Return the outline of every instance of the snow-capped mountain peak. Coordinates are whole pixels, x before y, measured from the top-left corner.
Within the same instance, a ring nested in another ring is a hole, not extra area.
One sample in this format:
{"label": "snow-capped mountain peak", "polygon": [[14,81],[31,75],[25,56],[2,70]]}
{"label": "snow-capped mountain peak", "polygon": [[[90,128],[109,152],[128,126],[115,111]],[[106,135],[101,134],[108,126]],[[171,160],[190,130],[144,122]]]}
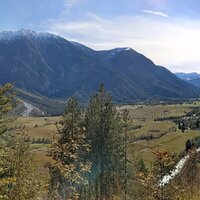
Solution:
{"label": "snow-capped mountain peak", "polygon": [[60,37],[53,34],[44,32],[37,32],[27,29],[21,29],[17,31],[6,31],[0,32],[0,40],[7,41],[15,39],[25,38],[30,39],[37,38],[44,39],[52,37],[55,38],[56,38]]}
{"label": "snow-capped mountain peak", "polygon": [[117,55],[119,53],[123,51],[128,51],[132,49],[129,47],[124,47],[122,48],[116,48],[111,50],[111,54],[113,55]]}

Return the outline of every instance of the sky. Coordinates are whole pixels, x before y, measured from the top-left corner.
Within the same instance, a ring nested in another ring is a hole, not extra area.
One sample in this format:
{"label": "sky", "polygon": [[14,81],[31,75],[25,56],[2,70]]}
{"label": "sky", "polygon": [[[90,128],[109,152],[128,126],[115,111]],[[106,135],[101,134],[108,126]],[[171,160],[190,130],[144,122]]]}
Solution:
{"label": "sky", "polygon": [[155,64],[164,66],[173,72],[200,72],[200,0],[33,0],[0,0],[0,31],[9,30],[17,30],[23,28],[30,29],[35,31],[50,32],[61,36],[69,40],[73,40],[79,42],[96,50],[109,49],[120,47],[130,47],[153,60]]}

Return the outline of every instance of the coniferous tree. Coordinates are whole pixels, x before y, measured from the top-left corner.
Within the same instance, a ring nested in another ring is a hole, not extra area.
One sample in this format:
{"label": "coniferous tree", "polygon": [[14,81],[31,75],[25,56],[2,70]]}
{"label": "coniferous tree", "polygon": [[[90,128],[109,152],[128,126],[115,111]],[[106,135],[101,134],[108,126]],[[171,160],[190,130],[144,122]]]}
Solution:
{"label": "coniferous tree", "polygon": [[81,188],[86,184],[85,173],[89,171],[90,167],[90,163],[86,161],[87,155],[90,149],[85,133],[85,129],[83,125],[83,118],[80,106],[75,98],[70,98],[67,103],[67,105],[64,113],[61,127],[58,127],[58,135],[54,139],[51,145],[49,152],[54,162],[49,164],[50,175],[51,177],[49,185],[49,194],[48,199],[53,199],[74,200],[79,198]]}
{"label": "coniferous tree", "polygon": [[106,200],[112,199],[117,192],[121,191],[122,185],[122,181],[121,176],[124,171],[124,144],[122,130],[122,126],[121,119],[114,106],[112,102],[111,96],[107,93],[102,84],[97,94],[92,97],[86,111],[85,119],[86,123],[86,130],[89,138],[91,142],[91,147],[90,160],[92,164],[91,172],[89,177],[90,185],[90,197],[95,195],[95,199]]}
{"label": "coniferous tree", "polygon": [[193,146],[191,140],[189,138],[186,142],[185,147],[186,152],[187,152],[192,149]]}
{"label": "coniferous tree", "polygon": [[124,200],[128,199],[127,198],[127,164],[128,160],[127,157],[127,153],[128,143],[127,145],[128,139],[128,128],[129,124],[128,126],[129,118],[129,112],[126,108],[123,112],[122,116],[123,122],[124,142]]}
{"label": "coniferous tree", "polygon": [[197,118],[196,124],[196,128],[199,129],[200,127],[200,120],[198,119]]}
{"label": "coniferous tree", "polygon": [[183,120],[181,127],[182,133],[186,132],[185,131],[185,124]]}

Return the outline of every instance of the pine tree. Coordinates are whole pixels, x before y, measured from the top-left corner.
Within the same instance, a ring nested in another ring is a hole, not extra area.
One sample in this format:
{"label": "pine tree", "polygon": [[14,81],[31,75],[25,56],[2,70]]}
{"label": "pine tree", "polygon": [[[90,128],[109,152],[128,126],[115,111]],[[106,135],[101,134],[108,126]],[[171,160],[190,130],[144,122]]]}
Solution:
{"label": "pine tree", "polygon": [[140,173],[142,173],[146,174],[148,170],[145,165],[144,161],[141,157],[141,160],[140,158],[137,164],[137,171]]}
{"label": "pine tree", "polygon": [[128,163],[127,155],[127,151],[128,143],[127,145],[128,139],[128,128],[129,124],[128,123],[130,119],[129,118],[129,111],[126,109],[125,109],[122,114],[123,124],[124,140],[124,194],[125,194],[124,196],[124,200],[128,199],[127,198],[127,161]]}
{"label": "pine tree", "polygon": [[181,126],[182,133],[186,132],[185,131],[185,124],[183,120]]}
{"label": "pine tree", "polygon": [[108,200],[113,198],[116,193],[120,190],[122,186],[121,179],[121,175],[124,170],[124,144],[122,130],[122,126],[121,119],[115,107],[112,102],[111,96],[107,93],[102,84],[97,94],[92,97],[86,111],[85,119],[86,123],[86,130],[89,138],[91,142],[91,147],[90,160],[92,164],[91,172],[89,177],[90,185],[90,195],[95,196],[95,199],[104,199]]}
{"label": "pine tree", "polygon": [[66,108],[63,117],[62,126],[58,128],[58,135],[54,138],[49,151],[49,155],[53,158],[53,163],[49,163],[49,167],[51,179],[49,185],[49,199],[75,200],[79,198],[81,188],[87,184],[85,177],[85,173],[89,171],[90,167],[90,164],[87,160],[87,155],[90,149],[85,133],[85,129],[83,125],[83,118],[81,109],[76,99],[72,97],[68,100]]}
{"label": "pine tree", "polygon": [[185,148],[186,152],[187,152],[192,149],[193,145],[190,139],[188,139],[185,144]]}

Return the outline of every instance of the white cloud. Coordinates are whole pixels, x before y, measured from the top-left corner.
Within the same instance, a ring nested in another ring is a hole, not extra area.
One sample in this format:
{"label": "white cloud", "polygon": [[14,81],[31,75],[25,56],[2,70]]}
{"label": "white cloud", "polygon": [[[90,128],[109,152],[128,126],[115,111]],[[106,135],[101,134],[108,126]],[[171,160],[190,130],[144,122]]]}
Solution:
{"label": "white cloud", "polygon": [[168,18],[170,17],[166,14],[162,12],[149,10],[142,10],[142,12],[149,14],[156,15],[154,16],[159,16],[167,18]]}
{"label": "white cloud", "polygon": [[130,47],[152,59],[155,63],[167,67],[173,71],[196,71],[200,72],[200,21],[185,21],[177,19],[163,20],[163,18],[153,19],[146,16],[123,16],[107,20],[90,13],[88,21],[81,21],[69,22],[57,20],[51,20],[44,28],[44,29],[62,36],[67,39],[77,41],[97,50],[102,49],[108,49],[118,47]]}
{"label": "white cloud", "polygon": [[63,0],[64,9],[61,14],[62,15],[70,14],[73,7],[81,4],[81,2],[82,4],[84,0]]}

